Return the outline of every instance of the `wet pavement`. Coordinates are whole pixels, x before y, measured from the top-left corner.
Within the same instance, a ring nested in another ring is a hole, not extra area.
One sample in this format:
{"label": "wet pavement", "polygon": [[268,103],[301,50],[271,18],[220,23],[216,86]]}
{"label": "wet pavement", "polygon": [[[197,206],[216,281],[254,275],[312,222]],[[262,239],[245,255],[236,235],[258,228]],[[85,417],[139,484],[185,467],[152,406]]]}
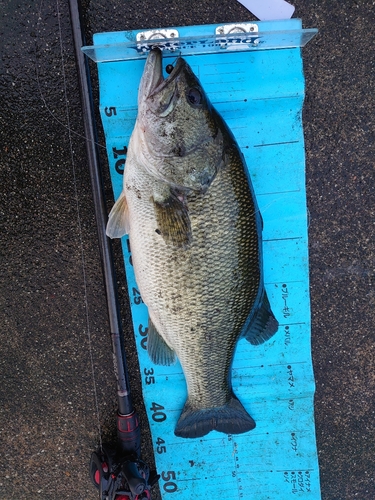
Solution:
{"label": "wet pavement", "polygon": [[[0,128],[1,304],[2,332],[0,352],[1,385],[0,390],[0,499],[93,499],[98,497],[88,478],[88,463],[91,451],[113,434],[116,403],[106,308],[83,131],[68,5],[67,0],[32,2],[3,0],[0,7],[1,64],[0,69]],[[313,360],[317,387],[315,403],[316,426],[323,500],[373,500],[375,496],[375,362],[373,326],[375,322],[374,256],[375,198],[373,184],[375,161],[374,115],[375,61],[375,6],[363,0],[327,0],[307,2],[296,0],[296,17],[301,17],[305,27],[317,27],[321,33],[303,49],[306,86],[304,117],[308,189]],[[249,20],[254,18],[235,0],[207,3],[191,0],[186,11],[186,2],[97,0],[83,2],[83,15],[88,44],[94,32]],[[152,462],[140,390],[138,369],[130,328],[124,276],[118,264],[118,281],[134,399],[144,424],[144,457]],[[107,183],[108,205],[112,204],[110,187]],[[115,242],[118,263],[120,246]],[[105,144],[99,129],[99,143]],[[93,65],[94,95],[96,77]]]}

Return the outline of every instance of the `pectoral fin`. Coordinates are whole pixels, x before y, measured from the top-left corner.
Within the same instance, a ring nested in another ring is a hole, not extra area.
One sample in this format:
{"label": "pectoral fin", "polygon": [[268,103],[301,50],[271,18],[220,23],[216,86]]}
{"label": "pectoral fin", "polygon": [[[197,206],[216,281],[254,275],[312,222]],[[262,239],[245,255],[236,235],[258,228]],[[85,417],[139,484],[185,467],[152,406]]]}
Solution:
{"label": "pectoral fin", "polygon": [[147,350],[150,358],[155,364],[167,366],[174,364],[176,361],[176,356],[174,351],[169,347],[161,336],[156,329],[150,317],[149,319],[148,328]]}
{"label": "pectoral fin", "polygon": [[106,229],[106,233],[108,237],[112,238],[120,238],[129,232],[129,220],[128,207],[126,199],[123,191],[120,196],[114,205],[110,213]]}
{"label": "pectoral fin", "polygon": [[252,345],[258,345],[268,340],[277,332],[279,324],[272,311],[270,305],[266,292],[264,291],[258,310],[253,315],[247,326],[246,324],[242,336],[245,337]]}
{"label": "pectoral fin", "polygon": [[170,191],[168,196],[163,199],[154,196],[154,205],[157,223],[158,227],[157,230],[164,239],[166,243],[170,243],[179,247],[188,245],[191,240],[191,225],[188,210],[186,204],[175,194]]}

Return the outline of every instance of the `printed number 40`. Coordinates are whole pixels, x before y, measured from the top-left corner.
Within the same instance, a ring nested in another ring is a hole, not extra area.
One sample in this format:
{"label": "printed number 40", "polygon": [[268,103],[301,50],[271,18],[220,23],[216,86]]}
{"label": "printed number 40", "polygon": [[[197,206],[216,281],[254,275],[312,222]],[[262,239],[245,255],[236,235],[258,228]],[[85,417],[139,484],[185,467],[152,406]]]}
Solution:
{"label": "printed number 40", "polygon": [[160,423],[166,420],[167,416],[163,411],[160,411],[165,409],[162,405],[156,404],[158,403],[153,402],[151,408],[150,406],[150,410],[154,413],[152,415],[152,419],[156,422]]}

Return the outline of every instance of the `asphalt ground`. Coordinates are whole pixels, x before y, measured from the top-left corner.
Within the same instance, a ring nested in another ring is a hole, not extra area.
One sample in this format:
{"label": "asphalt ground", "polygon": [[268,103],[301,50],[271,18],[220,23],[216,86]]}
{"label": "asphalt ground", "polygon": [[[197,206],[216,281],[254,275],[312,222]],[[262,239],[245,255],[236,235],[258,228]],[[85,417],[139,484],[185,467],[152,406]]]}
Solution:
{"label": "asphalt ground", "polygon": [[[0,432],[0,499],[94,499],[98,496],[88,480],[88,460],[100,440],[113,437],[116,397],[106,307],[84,138],[74,53],[67,0],[1,0],[0,5],[1,64],[0,69],[0,176],[1,255]],[[315,415],[323,500],[373,500],[375,496],[375,366],[374,327],[375,322],[374,253],[375,195],[373,185],[375,161],[374,119],[375,113],[375,3],[368,0],[295,0],[296,16],[302,18],[304,27],[318,27],[319,35],[303,49],[306,89],[304,120],[308,204],[312,326],[312,349],[316,382]],[[94,0],[83,2],[84,26],[88,44],[94,32],[250,20],[254,17],[235,0],[210,1],[163,1]],[[151,448],[142,401],[119,245],[115,243],[117,276],[133,396],[143,424],[143,457],[152,463]],[[105,174],[108,208],[113,202],[108,178]],[[95,102],[97,98],[95,65],[91,65]],[[98,118],[100,145],[105,145]],[[106,166],[105,149],[101,148],[104,170]]]}

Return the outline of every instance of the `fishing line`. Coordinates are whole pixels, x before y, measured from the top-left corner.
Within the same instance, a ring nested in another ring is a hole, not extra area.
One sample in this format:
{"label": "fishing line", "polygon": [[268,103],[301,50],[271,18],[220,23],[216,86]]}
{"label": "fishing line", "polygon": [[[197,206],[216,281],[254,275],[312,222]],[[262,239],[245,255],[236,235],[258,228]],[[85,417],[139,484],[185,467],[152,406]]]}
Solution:
{"label": "fishing line", "polygon": [[[36,57],[35,61],[36,79],[40,97],[45,107],[45,108],[55,121],[68,130],[70,134],[73,134],[77,136],[82,139],[93,142],[96,145],[101,148],[105,149],[107,147],[95,141],[89,139],[83,135],[70,128],[69,123],[67,124],[58,119],[53,112],[47,103],[43,94],[40,82],[38,67],[38,58],[39,52],[37,42],[35,44],[36,49],[35,50]],[[40,26],[40,22],[42,19],[41,15],[42,13],[43,0],[40,1],[38,16],[36,29],[38,34],[37,40],[43,40],[41,33]],[[60,19],[58,19],[59,27],[60,31]]]}
{"label": "fishing line", "polygon": [[257,210],[250,214],[248,215],[251,216],[255,215],[258,213],[263,214],[275,203],[284,198],[284,196],[279,196],[279,197],[272,200],[266,205],[260,209],[258,208]]}
{"label": "fishing line", "polygon": [[65,108],[67,124],[68,135],[73,177],[77,216],[81,254],[83,280],[84,284],[84,300],[86,315],[86,323],[90,362],[93,385],[93,389],[97,421],[97,425],[99,433],[100,449],[102,449],[102,434],[100,422],[100,417],[96,382],[92,348],[92,343],[90,327],[88,302],[87,295],[87,282],[85,268],[85,259],[82,234],[82,225],[79,206],[79,202],[76,178],[76,170],[73,150],[72,137],[72,130],[70,126],[69,104],[68,101],[64,57],[61,25],[60,16],[59,0],[56,0],[56,6],[58,21],[60,48],[63,81],[65,101]]}

